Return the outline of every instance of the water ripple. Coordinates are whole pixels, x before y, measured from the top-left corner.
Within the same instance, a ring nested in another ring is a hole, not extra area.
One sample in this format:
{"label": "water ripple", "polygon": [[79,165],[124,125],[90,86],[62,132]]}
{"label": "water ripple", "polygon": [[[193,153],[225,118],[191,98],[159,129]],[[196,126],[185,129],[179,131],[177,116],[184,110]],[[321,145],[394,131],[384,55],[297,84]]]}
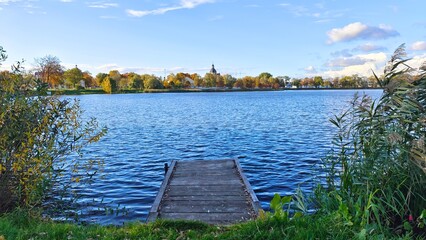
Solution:
{"label": "water ripple", "polygon": [[[145,220],[164,176],[163,164],[175,160],[238,158],[263,207],[267,209],[274,193],[285,195],[293,194],[298,186],[307,191],[312,191],[313,168],[330,148],[331,139],[334,129],[327,119],[342,110],[355,92],[343,89],[342,91],[295,91],[273,92],[198,93],[99,95],[78,96],[87,117],[96,117],[101,125],[106,125],[109,129],[108,134],[99,142],[90,146],[85,151],[85,158],[100,158],[104,160],[106,177],[94,183],[86,189],[77,189],[82,197],[80,201],[83,207],[82,212],[83,220],[105,224],[121,224],[126,221]],[[105,205],[111,209],[119,209],[125,207],[125,213],[115,214],[105,214]],[[378,96],[381,91],[367,91],[370,95]]]}

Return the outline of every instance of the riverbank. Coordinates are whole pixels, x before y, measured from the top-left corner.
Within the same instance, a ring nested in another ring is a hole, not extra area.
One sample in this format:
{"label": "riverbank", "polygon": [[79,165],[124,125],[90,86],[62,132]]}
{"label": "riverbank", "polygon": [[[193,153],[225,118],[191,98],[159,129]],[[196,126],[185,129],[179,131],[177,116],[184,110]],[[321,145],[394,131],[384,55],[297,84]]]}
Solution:
{"label": "riverbank", "polygon": [[[266,218],[230,226],[215,226],[193,221],[158,221],[147,224],[139,222],[128,223],[122,226],[81,225],[66,223],[59,223],[37,217],[22,211],[16,211],[13,213],[0,216],[0,240],[9,239],[352,239],[356,238],[360,239],[385,237],[387,239],[396,239],[404,237],[390,234],[385,236],[379,235],[373,231],[369,233],[345,224],[342,217],[336,214],[324,215],[308,215],[301,217],[291,219],[285,218]],[[408,235],[404,239],[411,239]]]}
{"label": "riverbank", "polygon": [[[112,94],[119,94],[142,93],[190,93],[213,92],[248,92],[271,91],[293,91],[316,90],[320,91],[323,90],[363,90],[382,89],[380,88],[294,88],[272,89],[234,89],[212,88],[191,88],[187,89],[155,89],[133,90],[135,89],[129,90],[121,90]],[[79,90],[67,89],[60,90],[52,89],[48,91],[53,95],[77,95],[100,94],[108,94],[101,89],[83,89]]]}

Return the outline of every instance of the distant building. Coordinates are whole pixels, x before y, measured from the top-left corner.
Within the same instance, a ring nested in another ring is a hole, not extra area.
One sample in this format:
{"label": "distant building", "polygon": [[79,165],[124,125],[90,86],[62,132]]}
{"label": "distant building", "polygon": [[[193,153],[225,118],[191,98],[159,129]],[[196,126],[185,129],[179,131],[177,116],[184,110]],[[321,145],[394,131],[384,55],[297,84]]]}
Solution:
{"label": "distant building", "polygon": [[212,64],[212,69],[211,67],[210,73],[215,75],[219,75],[221,74],[217,72],[214,66],[214,64]]}

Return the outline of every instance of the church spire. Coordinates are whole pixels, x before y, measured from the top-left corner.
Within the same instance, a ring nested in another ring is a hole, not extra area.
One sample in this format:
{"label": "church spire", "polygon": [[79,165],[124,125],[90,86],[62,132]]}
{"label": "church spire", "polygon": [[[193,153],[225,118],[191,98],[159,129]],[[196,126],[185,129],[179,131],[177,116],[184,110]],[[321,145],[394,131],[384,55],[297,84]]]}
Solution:
{"label": "church spire", "polygon": [[213,63],[212,66],[212,67],[210,71],[211,74],[215,74],[216,76],[217,72],[215,68]]}

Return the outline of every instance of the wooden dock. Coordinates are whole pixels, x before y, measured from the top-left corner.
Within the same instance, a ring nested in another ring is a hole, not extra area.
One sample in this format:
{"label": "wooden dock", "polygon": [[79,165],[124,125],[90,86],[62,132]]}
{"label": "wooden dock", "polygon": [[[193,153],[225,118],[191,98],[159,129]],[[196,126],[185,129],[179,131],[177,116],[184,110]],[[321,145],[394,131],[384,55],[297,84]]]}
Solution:
{"label": "wooden dock", "polygon": [[211,224],[230,224],[256,218],[260,207],[259,201],[243,173],[238,160],[234,159],[228,160],[208,160],[186,161],[172,161],[152,207],[149,213],[147,221],[155,221],[156,218],[167,219],[199,220]]}

